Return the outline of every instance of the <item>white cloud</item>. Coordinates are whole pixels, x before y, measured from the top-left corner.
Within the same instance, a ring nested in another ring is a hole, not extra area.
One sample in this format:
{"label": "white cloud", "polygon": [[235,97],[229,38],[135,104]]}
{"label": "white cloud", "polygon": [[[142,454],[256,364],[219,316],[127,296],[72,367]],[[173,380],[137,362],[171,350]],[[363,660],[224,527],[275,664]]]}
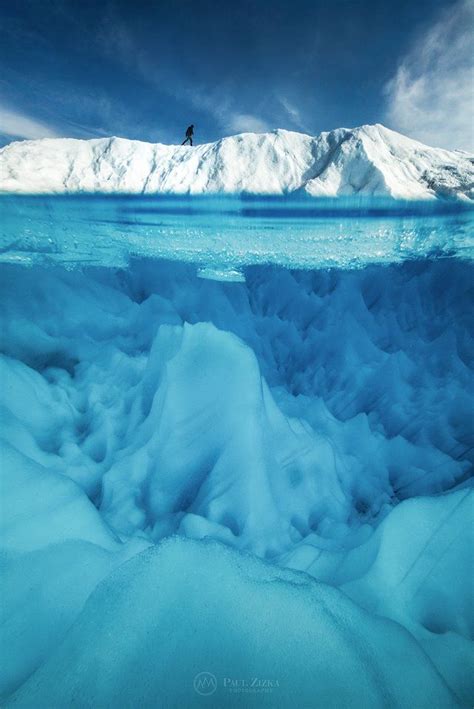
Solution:
{"label": "white cloud", "polygon": [[48,126],[22,113],[8,109],[0,105],[0,133],[7,136],[17,138],[33,139],[49,137],[57,137],[57,133]]}
{"label": "white cloud", "polygon": [[304,131],[307,132],[308,129],[304,121],[298,108],[293,104],[284,96],[278,96],[278,100],[280,104],[283,108],[285,112],[295,126]]}
{"label": "white cloud", "polygon": [[228,127],[229,129],[238,133],[249,132],[266,132],[271,130],[270,126],[265,121],[258,117],[250,114],[238,113],[228,116]]}
{"label": "white cloud", "polygon": [[474,67],[472,41],[472,34],[474,19],[474,2],[470,0],[461,0],[440,17],[437,22],[421,36],[401,63],[395,75],[385,87],[388,100],[385,122],[391,127],[430,145],[454,149],[474,150],[473,110],[474,106]]}

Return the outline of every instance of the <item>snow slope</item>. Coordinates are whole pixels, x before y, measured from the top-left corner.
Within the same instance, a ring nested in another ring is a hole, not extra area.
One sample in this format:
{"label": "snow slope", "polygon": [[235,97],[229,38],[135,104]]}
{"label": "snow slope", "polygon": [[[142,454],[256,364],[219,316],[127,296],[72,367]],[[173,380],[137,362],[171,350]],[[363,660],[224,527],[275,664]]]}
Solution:
{"label": "snow slope", "polygon": [[281,194],[303,189],[313,196],[364,195],[384,195],[405,199],[427,199],[435,197],[474,198],[474,157],[464,153],[431,148],[377,124],[351,129],[342,128],[313,137],[283,130],[260,134],[248,133],[225,138],[214,143],[190,147],[146,143],[113,137],[93,140],[47,139],[12,143],[0,150],[0,191],[27,193],[113,192],[132,193],[186,193],[245,192],[261,194]]}

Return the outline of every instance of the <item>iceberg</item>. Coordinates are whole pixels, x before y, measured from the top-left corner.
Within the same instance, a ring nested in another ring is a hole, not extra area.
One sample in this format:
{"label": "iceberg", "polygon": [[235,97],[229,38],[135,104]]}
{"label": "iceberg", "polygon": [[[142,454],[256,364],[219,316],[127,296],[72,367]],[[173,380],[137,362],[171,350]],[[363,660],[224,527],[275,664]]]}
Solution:
{"label": "iceberg", "polygon": [[39,194],[89,192],[148,194],[167,193],[187,194],[222,193],[281,194],[299,191],[322,197],[362,195],[381,195],[399,199],[474,198],[474,169],[473,156],[463,152],[431,148],[378,124],[351,129],[341,128],[314,137],[284,130],[260,134],[248,133],[224,138],[216,142],[193,147],[153,144],[114,137],[88,140],[64,139],[47,139],[11,143],[0,150],[0,192]]}
{"label": "iceberg", "polygon": [[427,148],[377,125],[308,137],[285,132],[237,136],[196,148],[152,145],[118,139],[24,141],[0,150],[0,301],[0,490],[0,562],[2,573],[0,695],[3,706],[42,707],[270,706],[275,707],[468,707],[474,701],[474,612],[472,579],[474,532],[472,395],[474,391],[472,162],[468,155]]}

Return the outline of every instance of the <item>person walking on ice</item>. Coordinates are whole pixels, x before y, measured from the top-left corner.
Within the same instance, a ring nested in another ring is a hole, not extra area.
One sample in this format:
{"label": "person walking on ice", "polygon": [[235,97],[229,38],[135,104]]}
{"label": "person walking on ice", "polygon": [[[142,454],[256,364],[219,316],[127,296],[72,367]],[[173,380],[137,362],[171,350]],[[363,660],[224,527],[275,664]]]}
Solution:
{"label": "person walking on ice", "polygon": [[186,133],[186,137],[182,144],[183,145],[185,145],[189,140],[189,142],[191,146],[193,145],[194,125],[192,124],[187,128]]}

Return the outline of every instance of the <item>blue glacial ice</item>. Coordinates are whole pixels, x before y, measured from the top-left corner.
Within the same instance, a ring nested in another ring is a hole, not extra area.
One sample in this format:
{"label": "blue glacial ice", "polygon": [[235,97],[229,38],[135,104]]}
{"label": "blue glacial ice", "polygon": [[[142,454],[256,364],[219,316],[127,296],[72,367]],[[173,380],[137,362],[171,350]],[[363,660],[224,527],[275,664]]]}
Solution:
{"label": "blue glacial ice", "polygon": [[[189,199],[5,197],[1,244],[2,520],[2,665],[0,691],[6,705],[29,707],[280,706],[443,707],[473,704],[473,567],[472,282],[472,214],[465,206],[354,202],[334,203],[243,198]],[[194,680],[203,671],[211,678],[208,695],[197,692]]]}

